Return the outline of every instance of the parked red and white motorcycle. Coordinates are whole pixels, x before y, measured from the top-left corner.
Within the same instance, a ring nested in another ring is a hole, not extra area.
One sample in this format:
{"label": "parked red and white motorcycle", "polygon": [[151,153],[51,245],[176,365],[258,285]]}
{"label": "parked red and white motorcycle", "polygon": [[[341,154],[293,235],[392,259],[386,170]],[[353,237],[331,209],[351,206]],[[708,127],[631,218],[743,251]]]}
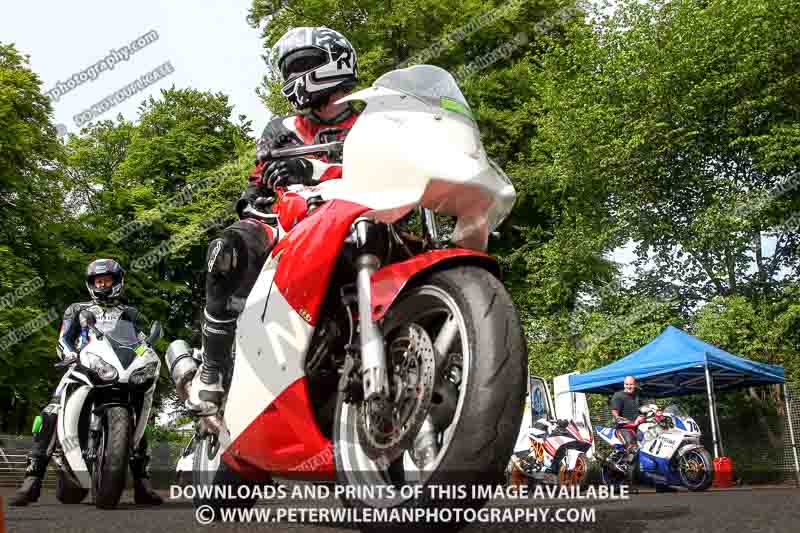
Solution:
{"label": "parked red and white motorcycle", "polygon": [[589,462],[586,453],[592,446],[592,437],[590,429],[581,428],[571,420],[541,418],[534,423],[528,434],[530,446],[529,450],[511,455],[511,478],[515,485],[521,484],[522,479],[529,486],[536,483],[543,483],[584,486],[588,482]]}
{"label": "parked red and white motorcycle", "polygon": [[[521,423],[527,361],[525,343],[517,313],[500,279],[496,261],[485,253],[490,232],[502,222],[513,206],[515,191],[509,179],[485,154],[474,118],[452,75],[439,68],[425,65],[389,72],[368,88],[343,99],[367,102],[365,109],[343,143],[327,143],[274,151],[276,160],[343,149],[343,178],[285,195],[278,202],[276,216],[248,209],[244,214],[275,225],[280,236],[238,319],[234,367],[222,415],[202,418],[194,468],[195,484],[242,484],[262,482],[270,476],[328,481],[360,487],[500,482]],[[341,496],[347,506],[386,507],[432,504],[427,490],[418,499],[406,499],[397,491],[356,490]],[[171,374],[183,398],[198,361],[184,341],[174,341],[167,356]],[[434,212],[458,217],[448,246],[442,243]],[[211,496],[196,501],[214,506],[251,505],[251,500],[222,501]],[[420,227],[424,238],[414,238],[412,227]]]}

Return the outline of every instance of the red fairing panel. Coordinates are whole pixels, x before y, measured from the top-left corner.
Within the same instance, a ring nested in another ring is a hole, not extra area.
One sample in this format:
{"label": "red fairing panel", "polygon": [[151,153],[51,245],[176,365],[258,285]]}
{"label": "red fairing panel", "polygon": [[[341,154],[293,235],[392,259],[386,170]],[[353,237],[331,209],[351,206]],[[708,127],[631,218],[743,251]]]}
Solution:
{"label": "red fairing panel", "polygon": [[273,249],[272,256],[283,253],[277,268],[274,280],[275,285],[290,304],[306,322],[315,326],[319,317],[319,311],[345,238],[356,218],[369,209],[354,203],[338,200],[328,202],[319,208],[293,228]]}
{"label": "red fairing panel", "polygon": [[490,267],[493,272],[497,273],[498,269],[495,260],[487,254],[473,250],[455,248],[450,249],[430,251],[399,263],[391,264],[375,272],[371,277],[372,287],[372,298],[373,320],[382,319],[391,304],[409,280],[417,274],[442,261],[473,257]]}
{"label": "red fairing panel", "polygon": [[335,469],[331,442],[319,432],[309,399],[307,383],[307,378],[303,377],[292,384],[269,405],[226,450],[222,459],[233,468],[251,479],[260,471],[279,473],[288,477],[325,480],[335,480]]}
{"label": "red fairing panel", "polygon": [[280,196],[275,209],[279,216],[280,225],[288,231],[305,218],[308,208],[306,200],[298,194],[291,192],[285,192]]}

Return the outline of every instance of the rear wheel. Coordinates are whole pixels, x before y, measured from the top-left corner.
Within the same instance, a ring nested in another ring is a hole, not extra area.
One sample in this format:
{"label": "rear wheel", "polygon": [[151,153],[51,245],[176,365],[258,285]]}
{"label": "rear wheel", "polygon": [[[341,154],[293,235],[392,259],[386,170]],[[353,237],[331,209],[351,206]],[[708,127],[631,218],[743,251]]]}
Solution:
{"label": "rear wheel", "polygon": [[713,478],[713,464],[709,452],[703,448],[696,448],[686,452],[678,458],[678,469],[681,480],[685,487],[692,491],[701,491],[705,490],[712,484]]}
{"label": "rear wheel", "polygon": [[[474,267],[459,267],[432,274],[421,283],[406,291],[389,310],[383,324],[391,398],[390,405],[367,405],[364,401],[348,403],[342,395],[338,402],[334,436],[338,482],[356,487],[355,493],[342,496],[344,505],[355,507],[433,506],[438,505],[480,507],[486,497],[471,498],[471,494],[453,494],[453,499],[432,499],[430,491],[422,489],[420,498],[404,497],[399,489],[405,485],[464,485],[501,483],[519,430],[526,391],[527,360],[525,344],[516,311],[504,286],[487,271]],[[370,491],[379,486],[394,487],[393,493]],[[450,532],[455,530],[454,524],[443,524]]]}
{"label": "rear wheel", "polygon": [[95,504],[98,508],[107,509],[116,507],[124,490],[127,471],[130,447],[130,412],[123,406],[111,406],[105,412],[97,452],[97,460],[92,475],[92,481]]}

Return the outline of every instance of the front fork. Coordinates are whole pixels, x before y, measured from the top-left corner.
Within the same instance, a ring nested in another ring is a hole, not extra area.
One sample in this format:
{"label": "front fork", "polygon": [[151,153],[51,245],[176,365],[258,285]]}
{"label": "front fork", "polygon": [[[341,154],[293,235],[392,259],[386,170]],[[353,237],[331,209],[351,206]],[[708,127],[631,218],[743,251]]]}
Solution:
{"label": "front fork", "polygon": [[[387,364],[383,334],[372,318],[371,285],[371,276],[381,267],[379,257],[367,250],[369,231],[374,222],[365,217],[360,217],[353,224],[348,240],[364,251],[355,261],[357,276],[357,289],[360,339],[361,367],[364,399],[368,402],[378,398],[389,399],[389,394]],[[429,247],[437,249],[441,245],[438,225],[433,210],[420,207],[419,211],[425,239]]]}
{"label": "front fork", "polygon": [[84,451],[84,459],[90,472],[94,472],[97,460],[97,448],[99,441],[99,437],[102,430],[102,417],[96,413],[92,405],[87,444],[86,448]]}
{"label": "front fork", "polygon": [[358,257],[356,263],[361,363],[361,368],[364,398],[368,402],[378,398],[389,399],[387,364],[383,335],[381,330],[372,318],[371,285],[371,276],[380,266],[380,259],[373,254],[365,253]]}
{"label": "front fork", "polygon": [[[355,264],[357,275],[356,285],[357,289],[363,398],[369,406],[370,403],[383,407],[379,410],[391,409],[391,397],[388,381],[388,368],[383,333],[372,317],[371,277],[380,267],[380,258],[366,251],[357,257]],[[413,445],[420,465],[426,465],[439,453],[434,422],[429,413],[415,438]],[[365,249],[369,225],[373,223],[367,219],[363,218],[356,221],[353,226],[352,240],[360,248]],[[431,244],[438,244],[438,229],[432,211],[424,208],[421,212],[426,235]]]}

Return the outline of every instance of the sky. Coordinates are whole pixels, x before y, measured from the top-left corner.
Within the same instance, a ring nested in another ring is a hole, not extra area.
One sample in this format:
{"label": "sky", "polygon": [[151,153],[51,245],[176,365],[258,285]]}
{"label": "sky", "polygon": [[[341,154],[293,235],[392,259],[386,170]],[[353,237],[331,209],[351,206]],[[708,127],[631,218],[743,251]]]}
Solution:
{"label": "sky", "polygon": [[113,120],[119,112],[128,120],[136,120],[140,102],[150,96],[158,97],[160,89],[172,86],[221,92],[229,96],[230,103],[234,105],[233,119],[244,113],[251,121],[254,135],[260,134],[270,115],[255,93],[265,69],[259,31],[247,25],[246,16],[252,0],[141,0],[134,2],[103,2],[95,0],[72,0],[68,2],[55,2],[51,0],[27,0],[23,2],[0,0],[0,42],[13,42],[21,53],[29,55],[31,68],[41,77],[43,93],[103,59],[111,53],[152,30],[157,31],[158,39],[97,76],[77,86],[52,103],[54,110],[53,124],[63,124],[68,132],[76,133],[79,129],[72,117],[168,61],[175,71],[96,118]]}

